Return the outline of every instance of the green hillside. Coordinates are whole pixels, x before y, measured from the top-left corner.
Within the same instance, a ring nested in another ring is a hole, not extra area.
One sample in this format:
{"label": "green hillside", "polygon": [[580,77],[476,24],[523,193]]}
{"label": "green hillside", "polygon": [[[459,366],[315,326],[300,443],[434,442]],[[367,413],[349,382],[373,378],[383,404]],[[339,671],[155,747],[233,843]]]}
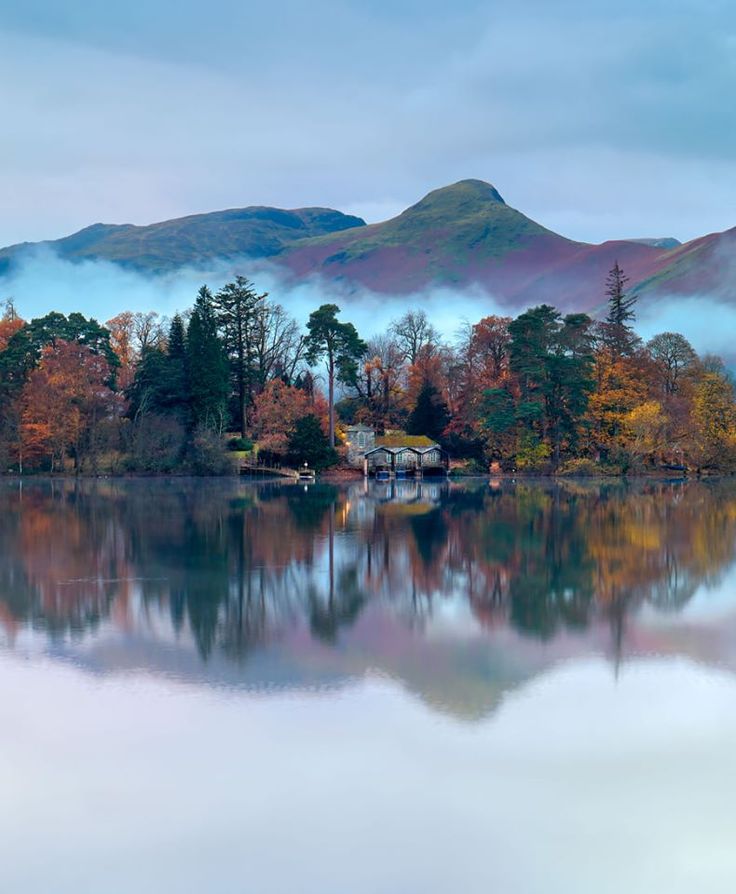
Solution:
{"label": "green hillside", "polygon": [[[340,241],[345,240],[345,246],[339,256],[327,260],[347,261],[367,256],[380,249],[399,247],[423,251],[432,248],[445,256],[461,262],[472,253],[475,259],[499,257],[519,246],[529,237],[546,236],[561,238],[506,204],[497,190],[485,181],[469,179],[431,191],[422,199],[391,220],[366,227],[354,233],[340,233]],[[302,246],[323,244],[330,239],[313,239]]]}
{"label": "green hillside", "polygon": [[[304,239],[338,232],[346,229],[365,226],[363,219],[326,208],[307,208],[290,211],[266,207],[248,207],[185,217],[145,226],[95,224],[65,238],[38,244],[50,247],[62,257],[71,260],[106,260],[149,272],[164,272],[181,267],[202,264],[214,259],[241,256],[264,258],[278,254],[287,246]],[[4,272],[32,246],[23,244],[0,250],[0,273]]]}

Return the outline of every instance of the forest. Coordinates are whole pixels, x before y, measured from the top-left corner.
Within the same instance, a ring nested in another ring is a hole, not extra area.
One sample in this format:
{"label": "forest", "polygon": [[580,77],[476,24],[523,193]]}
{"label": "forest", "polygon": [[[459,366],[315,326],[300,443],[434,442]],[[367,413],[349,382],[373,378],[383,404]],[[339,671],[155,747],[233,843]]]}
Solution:
{"label": "forest", "polygon": [[636,295],[628,291],[626,274],[617,263],[602,284],[601,320],[582,313],[563,314],[543,303],[513,318],[491,315],[464,324],[451,336],[438,332],[424,309],[407,310],[378,335],[364,339],[333,303],[314,309],[304,330],[282,305],[241,275],[215,292],[203,285],[189,310],[168,320],[153,312],[121,312],[103,325],[78,313],[55,313],[26,322],[12,300],[5,301],[0,319],[0,469],[3,473],[162,474],[227,474],[235,468],[231,456],[245,454],[290,466],[305,462],[319,469],[344,463],[344,426],[362,421],[381,433],[397,431],[430,436],[449,451],[455,471],[575,474],[644,474],[655,471],[731,472],[736,466],[736,405],[733,379],[720,357],[698,355],[682,334],[664,331],[645,342],[636,334]]}

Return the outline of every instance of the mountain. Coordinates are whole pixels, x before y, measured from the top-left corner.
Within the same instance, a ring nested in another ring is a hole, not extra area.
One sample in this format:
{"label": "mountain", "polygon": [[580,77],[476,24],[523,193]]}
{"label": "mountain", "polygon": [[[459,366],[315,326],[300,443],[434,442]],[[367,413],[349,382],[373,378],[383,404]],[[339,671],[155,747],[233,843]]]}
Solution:
{"label": "mountain", "polygon": [[603,303],[603,281],[617,259],[635,284],[652,276],[667,253],[670,240],[618,240],[595,245],[570,240],[540,225],[506,203],[496,188],[481,180],[466,180],[433,191],[395,218],[388,221],[309,240],[288,247],[277,260],[285,265],[296,279],[317,275],[350,291],[357,286],[381,293],[402,294],[439,287],[477,287],[514,309],[545,301],[564,309],[595,309]]}
{"label": "mountain", "polygon": [[[367,289],[375,293],[401,296],[437,288],[474,288],[487,293],[512,312],[545,301],[566,310],[598,310],[604,304],[603,283],[615,260],[623,266],[639,296],[649,299],[667,295],[704,295],[728,298],[734,293],[736,228],[681,244],[673,238],[617,240],[595,245],[571,240],[550,230],[508,205],[495,187],[481,180],[465,180],[433,191],[393,219],[369,225],[360,218],[324,208],[289,210],[255,207],[195,215],[145,226],[97,224],[65,238],[43,244],[68,260],[106,260],[149,273],[160,273],[221,259],[249,258],[255,262],[266,260],[280,268],[287,283],[313,277],[347,297]],[[0,275],[35,247],[31,243],[0,250]]]}
{"label": "mountain", "polygon": [[105,260],[147,272],[160,273],[186,266],[201,265],[214,259],[241,256],[267,258],[282,252],[288,245],[303,239],[366,226],[361,218],[325,208],[305,208],[292,211],[256,206],[189,216],[145,226],[95,224],[65,238],[41,243],[25,243],[0,250],[0,274],[6,271],[28,251],[40,245],[54,250],[60,257],[71,260]]}

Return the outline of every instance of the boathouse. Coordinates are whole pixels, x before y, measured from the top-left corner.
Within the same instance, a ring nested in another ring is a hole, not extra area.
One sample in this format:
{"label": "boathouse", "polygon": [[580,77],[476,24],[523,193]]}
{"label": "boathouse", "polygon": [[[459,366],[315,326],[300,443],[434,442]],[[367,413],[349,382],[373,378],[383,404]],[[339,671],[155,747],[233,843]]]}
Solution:
{"label": "boathouse", "polygon": [[348,426],[345,430],[348,452],[348,461],[351,465],[362,466],[365,476],[416,477],[423,477],[427,475],[446,475],[449,467],[449,457],[446,451],[431,439],[425,436],[408,435],[398,431],[389,431],[383,436],[376,435],[374,430],[364,425]]}

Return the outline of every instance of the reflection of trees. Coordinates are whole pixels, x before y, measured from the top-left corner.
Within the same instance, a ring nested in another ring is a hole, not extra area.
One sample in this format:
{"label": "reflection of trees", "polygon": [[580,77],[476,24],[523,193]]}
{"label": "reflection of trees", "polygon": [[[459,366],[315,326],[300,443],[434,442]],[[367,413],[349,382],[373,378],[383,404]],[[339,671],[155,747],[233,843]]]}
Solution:
{"label": "reflection of trees", "polygon": [[395,491],[349,487],[244,486],[234,482],[81,482],[31,483],[22,492],[4,484],[0,517],[0,622],[8,626],[31,624],[55,635],[83,633],[108,620],[123,628],[143,624],[146,612],[169,618],[176,635],[191,635],[203,658],[218,650],[237,660],[299,625],[324,642],[335,643],[371,602],[389,605],[397,618],[423,625],[442,600],[465,600],[481,626],[508,625],[533,636],[550,637],[560,628],[583,628],[595,617],[609,617],[616,639],[622,639],[627,612],[646,602],[660,610],[679,610],[700,585],[714,583],[733,559],[736,536],[736,486],[731,483],[658,483],[586,485],[548,483],[426,487],[409,485]]}

